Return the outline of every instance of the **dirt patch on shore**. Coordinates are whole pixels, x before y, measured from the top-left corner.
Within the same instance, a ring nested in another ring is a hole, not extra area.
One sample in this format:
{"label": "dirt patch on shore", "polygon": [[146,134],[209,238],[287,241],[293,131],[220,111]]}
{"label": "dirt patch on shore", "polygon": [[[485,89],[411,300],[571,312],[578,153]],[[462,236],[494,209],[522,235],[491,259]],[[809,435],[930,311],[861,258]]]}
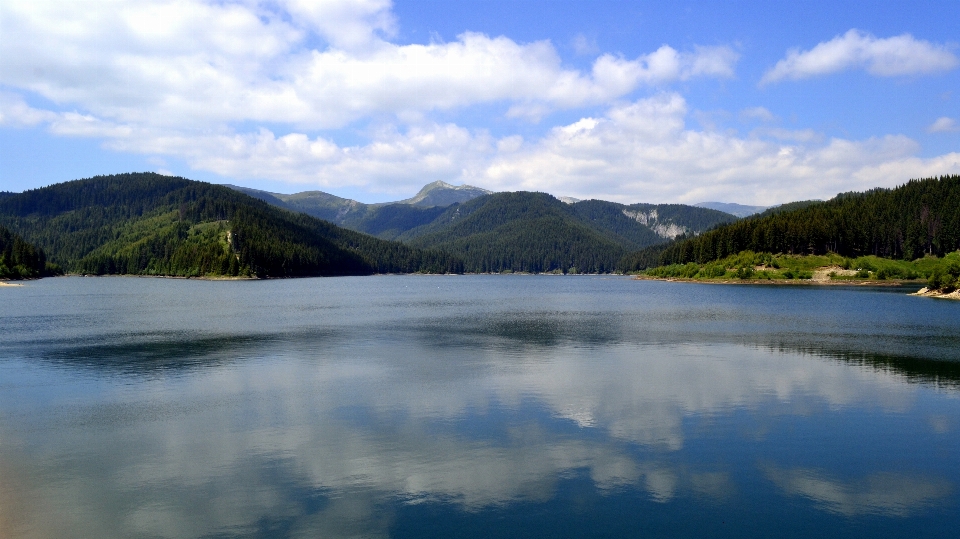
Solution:
{"label": "dirt patch on shore", "polygon": [[854,276],[858,273],[856,270],[844,269],[838,266],[829,266],[827,267],[823,267],[816,269],[813,273],[812,281],[817,282],[829,282],[831,279],[831,273],[838,276]]}
{"label": "dirt patch on shore", "polygon": [[949,299],[960,300],[960,289],[954,290],[950,292],[943,292],[939,290],[930,290],[927,286],[915,293],[909,295],[911,295],[944,299]]}

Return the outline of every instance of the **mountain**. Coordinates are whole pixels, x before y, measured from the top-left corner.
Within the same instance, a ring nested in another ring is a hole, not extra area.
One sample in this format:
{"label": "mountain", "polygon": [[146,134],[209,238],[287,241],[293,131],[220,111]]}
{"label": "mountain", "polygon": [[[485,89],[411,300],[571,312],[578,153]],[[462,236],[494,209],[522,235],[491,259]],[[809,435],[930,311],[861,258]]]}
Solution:
{"label": "mountain", "polygon": [[56,268],[48,266],[45,254],[42,249],[24,241],[19,235],[14,234],[4,227],[0,225],[0,279],[10,279],[14,280],[34,278],[56,272]]}
{"label": "mountain", "polygon": [[464,202],[490,193],[489,191],[468,185],[454,186],[441,181],[437,181],[425,186],[412,198],[390,203],[367,204],[318,191],[309,191],[292,194],[282,194],[231,185],[226,186],[278,207],[304,213],[349,229],[368,234],[384,239],[394,239],[407,230],[430,223],[450,204]]}
{"label": "mountain", "polygon": [[246,275],[262,277],[283,277],[317,275],[352,275],[430,271],[459,271],[461,266],[458,260],[442,253],[428,252],[342,228],[308,215],[284,210],[227,187],[149,173],[102,176],[68,182],[0,198],[0,223],[43,249],[51,260],[70,272],[101,274],[135,274],[191,276],[214,275]]}
{"label": "mountain", "polygon": [[426,208],[440,206],[448,206],[455,203],[461,203],[493,193],[484,189],[467,185],[456,186],[440,181],[436,181],[424,186],[414,197],[391,204],[406,204]]}
{"label": "mountain", "polygon": [[[849,257],[871,255],[887,258],[914,260],[927,254],[941,256],[960,248],[960,175],[910,181],[894,189],[876,189],[861,193],[843,193],[828,201],[796,203],[796,209],[740,220],[696,237],[683,239],[663,249],[657,257],[658,265],[679,264],[690,262],[704,263],[746,250],[771,253],[808,254],[834,253]],[[651,260],[648,253],[635,259]],[[639,263],[626,269],[640,269]]]}
{"label": "mountain", "polygon": [[693,205],[693,206],[712,209],[734,215],[738,217],[745,217],[759,213],[768,208],[765,206],[758,206],[744,205],[735,203],[713,202],[701,202]]}
{"label": "mountain", "polygon": [[596,200],[565,203],[545,193],[516,192],[492,194],[448,207],[432,222],[400,234],[398,239],[416,247],[442,249],[463,259],[465,271],[488,272],[492,271],[571,272],[600,273],[614,271],[617,263],[625,253],[672,239],[677,234],[702,232],[719,224],[736,220],[733,216],[712,210],[679,205],[626,205]]}
{"label": "mountain", "polygon": [[566,205],[548,194],[521,192],[517,193],[497,193],[461,204],[452,205],[432,223],[407,232],[399,237],[413,246],[442,249],[463,258],[465,271],[478,272],[516,271],[521,272],[572,272],[601,273],[613,271],[616,262],[623,254],[624,248],[617,240],[606,237],[603,233],[576,218]]}

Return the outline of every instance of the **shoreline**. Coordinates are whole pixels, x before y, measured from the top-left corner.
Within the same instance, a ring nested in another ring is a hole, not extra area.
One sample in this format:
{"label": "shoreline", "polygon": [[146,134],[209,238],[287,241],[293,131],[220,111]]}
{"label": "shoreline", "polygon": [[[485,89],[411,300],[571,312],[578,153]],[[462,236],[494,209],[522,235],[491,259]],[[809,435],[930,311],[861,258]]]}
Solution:
{"label": "shoreline", "polygon": [[757,285],[780,286],[820,286],[893,287],[902,287],[913,284],[923,286],[919,291],[906,294],[911,296],[924,297],[937,299],[960,300],[960,289],[954,290],[950,292],[932,291],[920,280],[896,280],[874,281],[867,280],[841,281],[836,280],[826,281],[810,279],[805,280],[767,279],[722,279],[700,280],[690,278],[670,277],[657,277],[642,275],[635,275],[634,280],[640,280],[725,285]]}
{"label": "shoreline", "polygon": [[642,275],[635,275],[634,280],[649,280],[671,282],[682,282],[708,284],[751,285],[798,286],[864,286],[895,287],[913,284],[922,286],[924,282],[915,280],[896,280],[892,279],[882,281],[860,280],[831,280],[827,281],[810,279],[710,279],[699,279],[676,277],[658,277]]}
{"label": "shoreline", "polygon": [[93,278],[114,277],[137,278],[151,278],[170,279],[193,280],[220,281],[238,281],[261,280],[268,280],[263,278],[242,276],[185,276],[157,275],[121,274],[107,274],[103,275],[83,274],[66,274],[53,277],[72,277]]}
{"label": "shoreline", "polygon": [[0,281],[0,287],[20,287],[24,285],[20,283],[15,283],[7,281]]}
{"label": "shoreline", "polygon": [[939,290],[931,290],[927,287],[923,287],[922,289],[909,295],[922,297],[926,297],[940,299],[945,299],[960,300],[960,289],[955,290],[946,293]]}

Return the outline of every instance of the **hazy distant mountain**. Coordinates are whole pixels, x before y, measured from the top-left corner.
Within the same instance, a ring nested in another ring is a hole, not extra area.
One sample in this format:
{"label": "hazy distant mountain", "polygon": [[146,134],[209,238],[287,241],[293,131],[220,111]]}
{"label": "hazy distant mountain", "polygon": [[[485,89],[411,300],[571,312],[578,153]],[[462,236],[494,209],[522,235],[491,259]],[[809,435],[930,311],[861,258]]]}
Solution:
{"label": "hazy distant mountain", "polygon": [[454,186],[441,181],[437,181],[424,186],[414,197],[395,202],[368,204],[335,196],[321,191],[309,191],[292,194],[283,194],[230,185],[234,189],[276,206],[310,215],[350,229],[370,234],[387,239],[392,239],[406,230],[429,223],[447,206],[468,201],[492,192],[468,185]]}
{"label": "hazy distant mountain", "polygon": [[478,197],[493,193],[484,189],[468,185],[454,186],[438,180],[423,187],[414,197],[396,202],[395,204],[407,204],[422,207],[447,206],[456,203],[463,203]]}
{"label": "hazy distant mountain", "polygon": [[713,209],[734,215],[738,217],[746,217],[763,211],[768,208],[765,206],[758,206],[744,205],[735,203],[713,202],[701,202],[693,205],[699,207]]}

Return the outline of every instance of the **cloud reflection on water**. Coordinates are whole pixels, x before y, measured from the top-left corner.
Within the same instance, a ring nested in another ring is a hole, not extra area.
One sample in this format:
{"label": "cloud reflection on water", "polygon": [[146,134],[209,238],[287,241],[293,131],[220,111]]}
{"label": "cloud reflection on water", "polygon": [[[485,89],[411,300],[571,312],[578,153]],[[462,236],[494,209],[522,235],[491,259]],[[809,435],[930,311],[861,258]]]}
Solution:
{"label": "cloud reflection on water", "polygon": [[821,471],[801,468],[783,469],[769,465],[761,466],[766,476],[788,495],[807,497],[826,510],[848,516],[866,514],[905,517],[943,501],[952,491],[951,484],[943,479],[897,473],[877,472],[858,479],[846,481],[834,478]]}
{"label": "cloud reflection on water", "polygon": [[[335,342],[323,349],[282,345],[289,354],[236,364],[220,364],[187,377],[153,377],[59,409],[54,401],[45,418],[60,425],[59,429],[27,429],[4,422],[3,437],[25,437],[24,446],[47,448],[36,460],[20,460],[10,465],[32,471],[21,485],[41,500],[30,523],[34,530],[82,530],[106,538],[123,529],[159,536],[182,537],[262,526],[323,526],[332,535],[378,535],[390,524],[379,508],[392,498],[408,503],[451,503],[468,512],[523,501],[542,502],[553,497],[560,481],[584,473],[601,492],[639,488],[655,503],[702,494],[719,502],[736,495],[737,476],[711,465],[685,463],[684,447],[690,437],[701,436],[684,423],[692,418],[708,422],[743,410],[757,417],[818,414],[852,407],[902,413],[911,407],[918,389],[893,375],[824,360],[744,346],[549,346],[508,354],[480,348],[461,350],[455,361],[433,349],[409,344],[370,352],[344,350]],[[830,511],[851,515],[867,512],[902,517],[949,494],[949,484],[911,476],[889,476],[881,470],[861,483],[848,485],[813,474],[768,468],[764,473],[788,494],[803,494]],[[883,495],[883,488],[896,484],[910,486],[905,496]],[[52,469],[60,479],[53,485],[40,479]],[[304,495],[317,498],[313,508],[303,502]],[[483,422],[494,413],[492,426]]]}
{"label": "cloud reflection on water", "polygon": [[[916,321],[876,322],[886,312],[867,308],[864,320],[849,316],[847,303],[819,293],[743,289],[734,300],[724,287],[669,288],[661,283],[552,278],[424,278],[245,283],[244,295],[228,284],[140,280],[89,280],[83,286],[117,287],[123,295],[91,294],[93,306],[78,305],[65,330],[36,318],[13,318],[18,337],[0,344],[0,408],[0,525],[14,527],[22,537],[262,535],[387,536],[408,507],[449,507],[468,514],[503,511],[521,504],[552,504],[576,481],[588,483],[594,496],[631,498],[631,512],[653,505],[666,516],[718,506],[732,509],[778,493],[811,501],[812,510],[852,517],[914,515],[950,496],[953,479],[932,479],[920,472],[885,469],[883,461],[867,462],[855,481],[828,454],[816,470],[798,463],[794,448],[807,442],[789,428],[831,420],[843,427],[865,416],[884,419],[920,414],[919,429],[932,436],[955,436],[950,416],[960,375],[953,365],[932,360],[955,352],[950,318],[932,317],[941,326],[918,328]],[[738,462],[739,452],[759,451],[771,462],[757,485],[755,461]],[[936,355],[896,356],[921,339]],[[775,294],[808,303],[782,310]],[[433,298],[425,297],[436,283],[457,285]],[[917,404],[940,398],[934,416]],[[883,492],[898,485],[909,486],[899,496]],[[53,294],[48,308],[56,314],[60,299]],[[254,306],[268,314],[251,317]]]}

